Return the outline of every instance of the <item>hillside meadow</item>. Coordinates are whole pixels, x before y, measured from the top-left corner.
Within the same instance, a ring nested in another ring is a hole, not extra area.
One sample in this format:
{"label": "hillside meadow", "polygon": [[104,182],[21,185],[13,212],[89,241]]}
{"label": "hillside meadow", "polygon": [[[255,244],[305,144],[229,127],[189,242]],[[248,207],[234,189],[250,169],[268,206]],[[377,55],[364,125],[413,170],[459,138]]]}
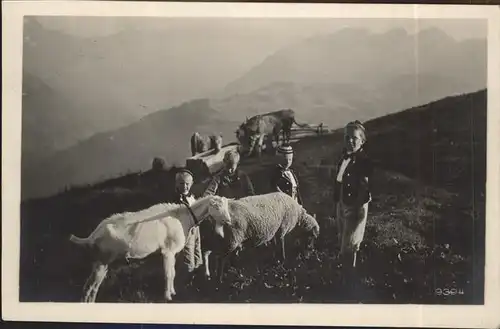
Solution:
{"label": "hillside meadow", "polygon": [[[289,262],[283,266],[273,259],[271,246],[245,250],[231,262],[224,283],[206,282],[198,274],[187,287],[179,287],[176,302],[271,302],[290,303],[305,302],[358,303],[479,304],[483,302],[484,262],[486,136],[486,91],[452,97],[366,122],[369,139],[367,148],[377,166],[373,177],[373,196],[365,239],[361,249],[356,290],[347,291],[339,282],[336,229],[328,225],[331,214],[331,186],[329,177],[342,146],[342,131],[330,135],[305,138],[293,145],[296,151],[295,166],[299,176],[306,209],[316,214],[321,227],[321,233],[314,250],[303,250],[300,237],[293,233],[288,240]],[[49,198],[25,201],[21,206],[20,301],[35,301],[77,302],[91,266],[90,260],[85,252],[68,241],[69,234],[87,236],[103,218],[117,212],[140,210],[160,201],[172,183],[174,169],[130,174],[90,186],[75,187]],[[164,285],[161,257],[155,254],[143,260],[116,263],[101,287],[97,302],[162,302]],[[241,166],[250,176],[258,193],[268,192],[268,171],[274,159],[267,154],[262,164],[255,159],[243,159]],[[193,187],[196,194],[203,192],[203,182]]]}

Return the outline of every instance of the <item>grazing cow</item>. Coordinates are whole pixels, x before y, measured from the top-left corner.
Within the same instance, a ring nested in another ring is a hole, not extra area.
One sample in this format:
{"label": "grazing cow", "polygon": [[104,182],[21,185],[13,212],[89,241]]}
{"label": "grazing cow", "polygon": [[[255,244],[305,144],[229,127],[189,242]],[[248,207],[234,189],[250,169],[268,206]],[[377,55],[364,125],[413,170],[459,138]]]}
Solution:
{"label": "grazing cow", "polygon": [[279,145],[279,133],[283,132],[283,143],[290,143],[291,133],[291,128],[294,123],[300,127],[307,127],[307,124],[300,124],[295,121],[295,112],[291,109],[284,109],[282,110],[256,115],[242,123],[236,133],[237,138],[242,145],[249,148],[248,149],[247,157],[251,154],[256,145],[258,146],[257,153],[260,157],[263,142],[266,135],[272,137]]}
{"label": "grazing cow", "polygon": [[196,154],[205,152],[209,150],[215,150],[216,153],[218,153],[222,147],[222,135],[217,135],[203,136],[196,132],[191,136],[191,150],[192,156],[195,156]]}

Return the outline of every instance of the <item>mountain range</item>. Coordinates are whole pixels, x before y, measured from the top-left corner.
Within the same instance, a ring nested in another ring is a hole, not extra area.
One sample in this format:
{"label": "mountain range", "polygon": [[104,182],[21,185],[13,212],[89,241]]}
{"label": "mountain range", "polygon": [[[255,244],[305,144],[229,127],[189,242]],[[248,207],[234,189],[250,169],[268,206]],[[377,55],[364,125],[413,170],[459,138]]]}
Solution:
{"label": "mountain range", "polygon": [[[69,73],[96,65],[92,72],[111,70],[125,63],[110,63],[99,57],[114,48],[104,41],[94,57],[90,56],[93,42],[88,40],[84,65],[79,68],[68,69],[77,53],[63,58],[54,58],[52,63],[44,69],[53,74],[42,81],[40,68],[25,65],[24,90],[34,84],[40,86],[38,96],[44,95],[44,103],[36,99],[37,92],[31,92],[32,101],[23,103],[23,125],[30,128],[23,129],[23,152],[22,199],[50,195],[70,185],[87,184],[126,172],[147,169],[154,156],[164,157],[168,164],[180,162],[189,154],[189,137],[195,130],[202,133],[223,132],[225,143],[234,140],[234,130],[245,117],[282,108],[294,108],[299,122],[319,123],[323,122],[333,127],[339,127],[353,119],[367,120],[452,95],[475,91],[486,87],[486,39],[457,41],[438,29],[425,30],[416,35],[409,34],[404,30],[394,30],[381,34],[371,34],[365,30],[349,28],[332,34],[315,36],[290,45],[272,54],[239,78],[231,82],[213,97],[184,102],[177,106],[160,107],[161,99],[158,85],[165,74],[157,73],[162,70],[155,66],[161,56],[153,45],[129,35],[107,37],[110,41],[130,38],[127,44],[136,51],[125,55],[129,64],[124,71],[122,80],[134,88],[151,89],[150,97],[142,97],[156,101],[143,112],[134,110],[142,100],[132,93],[117,97],[125,87],[107,82],[105,75],[87,79],[92,82],[83,91],[82,86],[60,88],[63,81],[72,81]],[[78,144],[68,147],[53,147],[53,151],[38,161],[30,161],[27,150],[36,150],[36,140],[43,139],[48,147],[66,138]],[[189,83],[202,85],[202,80],[179,69],[171,75],[186,82],[182,90],[189,89]],[[137,79],[126,79],[139,65],[134,61],[151,63],[151,71],[136,72]],[[62,116],[60,112],[71,106],[62,100],[79,98],[86,101],[75,101],[70,115]],[[32,108],[52,108],[39,114],[50,119],[34,119]],[[173,89],[174,98],[187,100],[195,97]],[[98,108],[101,104],[123,108],[119,113]],[[44,120],[51,121],[61,130],[47,128],[52,124],[37,125]],[[62,81],[57,87],[47,87],[43,81]],[[39,49],[24,53],[32,57],[33,62]],[[66,67],[66,73],[59,75],[57,67]],[[48,137],[39,132],[44,128]],[[165,109],[156,112],[155,106]],[[121,104],[113,104],[113,100],[119,100]],[[61,116],[68,120],[61,124]],[[61,125],[72,128],[65,131]]]}
{"label": "mountain range", "polygon": [[409,34],[405,29],[395,29],[382,34],[373,34],[366,30],[351,28],[328,35],[316,36],[286,47],[271,55],[240,78],[228,84],[214,106],[237,120],[243,119],[250,114],[269,111],[284,107],[291,107],[305,116],[306,120],[311,120],[317,112],[321,112],[320,120],[335,124],[345,111],[357,111],[356,116],[365,120],[405,108],[422,104],[451,95],[475,91],[485,88],[487,72],[486,39],[472,39],[459,42],[437,28],[426,29],[417,34]]}
{"label": "mountain range", "polygon": [[[129,27],[117,33],[103,36],[80,36],[46,28],[38,17],[28,16],[24,19],[23,36],[23,88],[25,93],[29,93],[29,100],[25,100],[23,108],[27,116],[36,111],[44,117],[44,121],[53,121],[56,126],[61,119],[58,113],[66,113],[66,125],[72,128],[63,133],[59,127],[51,136],[51,131],[42,125],[29,127],[23,137],[28,144],[41,142],[44,146],[41,156],[69,147],[98,133],[120,128],[133,123],[151,113],[176,106],[186,101],[206,97],[219,90],[267,55],[267,49],[256,45],[268,45],[273,49],[271,41],[251,42],[255,37],[251,31],[245,34],[228,31],[223,33],[223,27],[207,26],[200,35],[199,28],[192,28],[194,23],[187,19],[162,29],[144,29]],[[29,162],[36,162],[39,158],[26,156]],[[81,17],[74,17],[70,22],[76,24]],[[33,88],[34,84],[44,88]],[[40,141],[42,135],[45,139]]]}
{"label": "mountain range", "polygon": [[365,29],[347,28],[332,34],[315,36],[281,49],[267,58],[240,78],[228,84],[225,89],[225,96],[253,91],[272,82],[281,81],[296,82],[305,84],[318,83],[333,83],[359,84],[369,86],[390,80],[401,75],[409,75],[435,73],[455,78],[463,79],[467,77],[473,81],[483,83],[486,66],[486,39],[474,39],[457,41],[440,29],[430,28],[415,34],[409,34],[405,29],[396,29],[380,34],[374,34]]}
{"label": "mountain range", "polygon": [[82,185],[118,176],[132,170],[143,170],[151,167],[152,161],[155,157],[160,157],[166,160],[167,165],[184,165],[184,158],[191,156],[190,145],[190,138],[194,131],[205,135],[214,132],[227,136],[233,136],[236,123],[226,119],[218,112],[212,109],[207,99],[200,99],[184,103],[168,110],[159,111],[146,116],[137,122],[113,131],[97,134],[73,147],[55,153],[50,157],[39,162],[37,166],[26,168],[22,175],[22,197],[41,196],[50,192],[54,193],[74,185]]}

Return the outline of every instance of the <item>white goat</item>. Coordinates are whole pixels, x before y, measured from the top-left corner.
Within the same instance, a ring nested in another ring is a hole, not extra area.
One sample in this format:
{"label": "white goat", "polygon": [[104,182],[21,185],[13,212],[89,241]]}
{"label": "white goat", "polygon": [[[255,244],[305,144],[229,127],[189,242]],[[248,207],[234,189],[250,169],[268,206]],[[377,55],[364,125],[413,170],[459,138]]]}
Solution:
{"label": "white goat", "polygon": [[217,196],[209,196],[197,200],[191,207],[195,219],[188,208],[184,205],[166,203],[155,205],[147,209],[136,212],[129,212],[113,215],[102,221],[88,238],[81,238],[71,235],[70,240],[77,244],[93,247],[97,252],[92,272],[85,284],[83,302],[95,302],[99,288],[108,273],[108,265],[120,257],[137,259],[141,259],[160,249],[163,257],[165,280],[165,297],[167,301],[172,300],[172,296],[176,294],[174,287],[175,269],[175,255],[184,248],[187,235],[191,229],[206,218],[213,218],[217,232],[222,233],[222,225],[231,223],[231,219],[228,209],[228,199]]}
{"label": "white goat", "polygon": [[[230,254],[234,251],[241,248],[243,243],[255,246],[266,244],[279,237],[281,241],[281,251],[283,262],[285,259],[285,236],[293,230],[297,225],[306,231],[311,233],[311,239],[308,244],[312,244],[314,240],[319,234],[319,226],[314,216],[310,215],[298,202],[288,195],[282,192],[275,192],[266,194],[250,196],[235,200],[228,200],[229,211],[231,218],[230,224],[223,226],[226,233],[223,237],[224,242],[217,246],[222,246],[223,250],[218,250],[218,254],[222,256],[218,269],[219,282],[221,282],[225,263]],[[204,260],[206,268],[206,275],[210,277],[210,272],[208,266],[208,255],[211,254],[206,252]]]}

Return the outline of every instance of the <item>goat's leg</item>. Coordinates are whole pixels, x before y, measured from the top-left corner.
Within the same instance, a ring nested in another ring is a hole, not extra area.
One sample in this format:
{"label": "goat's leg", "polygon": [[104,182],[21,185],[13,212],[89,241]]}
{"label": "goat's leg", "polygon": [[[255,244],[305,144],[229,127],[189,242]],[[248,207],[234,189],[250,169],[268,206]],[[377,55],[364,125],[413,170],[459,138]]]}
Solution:
{"label": "goat's leg", "polygon": [[82,301],[88,303],[94,303],[100,286],[105,278],[107,274],[108,270],[108,264],[98,261],[93,264],[93,269],[91,274],[87,280],[85,284],[84,291],[84,296]]}
{"label": "goat's leg", "polygon": [[357,255],[357,251],[355,251],[357,250],[353,251],[352,256],[352,261],[351,265],[353,269],[354,268],[356,267]]}
{"label": "goat's leg", "polygon": [[165,298],[168,302],[172,300],[172,296],[176,293],[174,288],[175,268],[175,256],[173,252],[164,250],[162,253],[163,255],[163,261],[165,280]]}
{"label": "goat's leg", "polygon": [[257,153],[259,160],[262,160],[261,156],[262,154],[262,149],[265,135],[263,133],[259,138],[257,144]]}
{"label": "goat's leg", "polygon": [[165,277],[165,297],[167,301],[173,300],[172,298],[176,293],[174,285],[176,271],[175,266],[175,254],[169,251],[163,252],[163,257]]}
{"label": "goat's leg", "polygon": [[255,138],[251,138],[248,151],[247,154],[248,157],[250,157],[256,145],[257,139]]}
{"label": "goat's leg", "polygon": [[95,269],[92,269],[92,271],[86,281],[84,285],[83,291],[83,295],[81,299],[81,302],[87,303],[89,302],[91,293],[93,289],[91,288],[94,286],[95,276],[95,272],[94,274]]}
{"label": "goat's leg", "polygon": [[210,262],[210,257],[209,257],[212,252],[213,251],[208,250],[203,252],[203,261],[205,265],[205,275],[208,280],[210,280],[211,275],[210,271],[209,260]]}
{"label": "goat's leg", "polygon": [[176,269],[175,268],[175,255],[173,255],[173,261],[170,269],[171,271],[169,277],[170,281],[170,287],[171,295],[174,296],[176,295],[175,284]]}
{"label": "goat's leg", "polygon": [[172,253],[169,257],[168,262],[169,260],[169,267],[168,282],[171,296],[175,296],[176,294],[175,285],[174,283],[176,274],[175,263],[175,254]]}
{"label": "goat's leg", "polygon": [[92,270],[85,283],[83,289],[83,295],[81,298],[81,302],[88,302],[90,294],[91,291],[94,284],[95,278],[95,273],[96,265],[95,262],[92,266]]}
{"label": "goat's leg", "polygon": [[97,281],[93,291],[92,300],[92,302],[95,302],[98,291],[102,283],[106,277],[108,272],[108,264],[103,264],[98,268],[97,273]]}

